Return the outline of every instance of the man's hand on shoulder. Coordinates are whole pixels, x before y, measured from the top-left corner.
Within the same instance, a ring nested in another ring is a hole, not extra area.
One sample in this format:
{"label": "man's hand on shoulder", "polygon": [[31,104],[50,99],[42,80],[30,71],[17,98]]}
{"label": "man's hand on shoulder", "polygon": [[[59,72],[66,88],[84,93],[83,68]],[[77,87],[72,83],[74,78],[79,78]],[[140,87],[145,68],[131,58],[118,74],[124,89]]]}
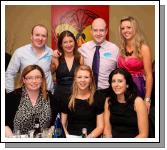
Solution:
{"label": "man's hand on shoulder", "polygon": [[57,50],[53,50],[53,57],[58,58],[62,55],[61,51],[60,53],[59,50],[55,49]]}

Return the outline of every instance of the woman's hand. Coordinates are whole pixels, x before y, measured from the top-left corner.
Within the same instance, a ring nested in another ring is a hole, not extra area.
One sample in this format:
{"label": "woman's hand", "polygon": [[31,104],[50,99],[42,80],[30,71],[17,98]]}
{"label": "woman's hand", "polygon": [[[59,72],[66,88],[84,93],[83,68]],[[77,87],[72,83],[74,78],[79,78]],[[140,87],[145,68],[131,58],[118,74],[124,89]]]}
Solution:
{"label": "woman's hand", "polygon": [[9,126],[5,126],[5,137],[12,137],[13,135],[13,133]]}
{"label": "woman's hand", "polygon": [[149,115],[151,103],[147,101],[145,101],[145,103],[147,110],[147,111]]}

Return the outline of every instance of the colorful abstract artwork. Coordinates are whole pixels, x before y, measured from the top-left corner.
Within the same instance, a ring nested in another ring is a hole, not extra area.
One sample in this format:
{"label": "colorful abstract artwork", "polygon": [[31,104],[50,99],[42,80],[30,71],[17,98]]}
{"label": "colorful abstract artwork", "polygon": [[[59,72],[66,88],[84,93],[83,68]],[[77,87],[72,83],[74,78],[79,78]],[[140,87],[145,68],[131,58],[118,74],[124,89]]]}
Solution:
{"label": "colorful abstract artwork", "polygon": [[[57,48],[57,40],[59,36],[62,31],[67,30],[71,31],[75,35],[79,47],[84,43],[92,39],[90,32],[91,26],[92,21],[96,18],[101,17],[106,20],[108,26],[109,22],[109,6],[105,5],[104,6],[100,5],[74,5],[62,6],[58,5],[51,6],[51,10],[52,18],[51,16],[52,24],[52,47],[53,49]],[[108,39],[108,34],[107,37]]]}

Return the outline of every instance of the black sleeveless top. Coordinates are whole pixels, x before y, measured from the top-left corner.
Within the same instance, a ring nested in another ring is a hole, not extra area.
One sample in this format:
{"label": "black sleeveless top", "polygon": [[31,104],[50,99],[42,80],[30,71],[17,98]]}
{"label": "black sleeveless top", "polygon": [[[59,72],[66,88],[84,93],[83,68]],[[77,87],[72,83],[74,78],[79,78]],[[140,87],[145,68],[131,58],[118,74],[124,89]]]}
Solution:
{"label": "black sleeveless top", "polygon": [[110,104],[110,111],[111,113],[110,118],[110,122],[112,126],[112,137],[115,138],[133,138],[138,135],[138,131],[137,116],[136,112],[134,110],[134,105],[132,104],[123,103],[115,102]]}
{"label": "black sleeveless top", "polygon": [[71,86],[73,82],[74,72],[76,68],[80,65],[79,61],[77,61],[74,59],[72,67],[70,71],[69,70],[66,63],[65,59],[60,61],[59,60],[59,65],[56,71],[56,76],[57,84],[60,85]]}
{"label": "black sleeveless top", "polygon": [[105,98],[100,92],[96,91],[94,97],[94,103],[91,105],[90,106],[87,100],[77,99],[75,101],[75,108],[73,109],[69,109],[68,107],[69,101],[65,101],[67,102],[63,104],[62,112],[68,115],[67,119],[68,121],[67,129],[69,133],[69,134],[74,135],[78,135],[79,137],[82,133],[82,128],[87,128],[87,132],[88,134],[92,132],[96,127],[96,119],[97,115],[98,115],[104,112],[103,102]]}

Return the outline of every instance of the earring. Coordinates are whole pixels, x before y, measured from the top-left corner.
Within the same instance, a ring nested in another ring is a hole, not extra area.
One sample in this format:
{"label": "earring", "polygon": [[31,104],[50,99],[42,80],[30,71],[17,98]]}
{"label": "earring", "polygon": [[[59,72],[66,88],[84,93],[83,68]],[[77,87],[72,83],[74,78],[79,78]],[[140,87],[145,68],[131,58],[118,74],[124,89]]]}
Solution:
{"label": "earring", "polygon": [[126,85],[126,88],[129,88],[129,85]]}

